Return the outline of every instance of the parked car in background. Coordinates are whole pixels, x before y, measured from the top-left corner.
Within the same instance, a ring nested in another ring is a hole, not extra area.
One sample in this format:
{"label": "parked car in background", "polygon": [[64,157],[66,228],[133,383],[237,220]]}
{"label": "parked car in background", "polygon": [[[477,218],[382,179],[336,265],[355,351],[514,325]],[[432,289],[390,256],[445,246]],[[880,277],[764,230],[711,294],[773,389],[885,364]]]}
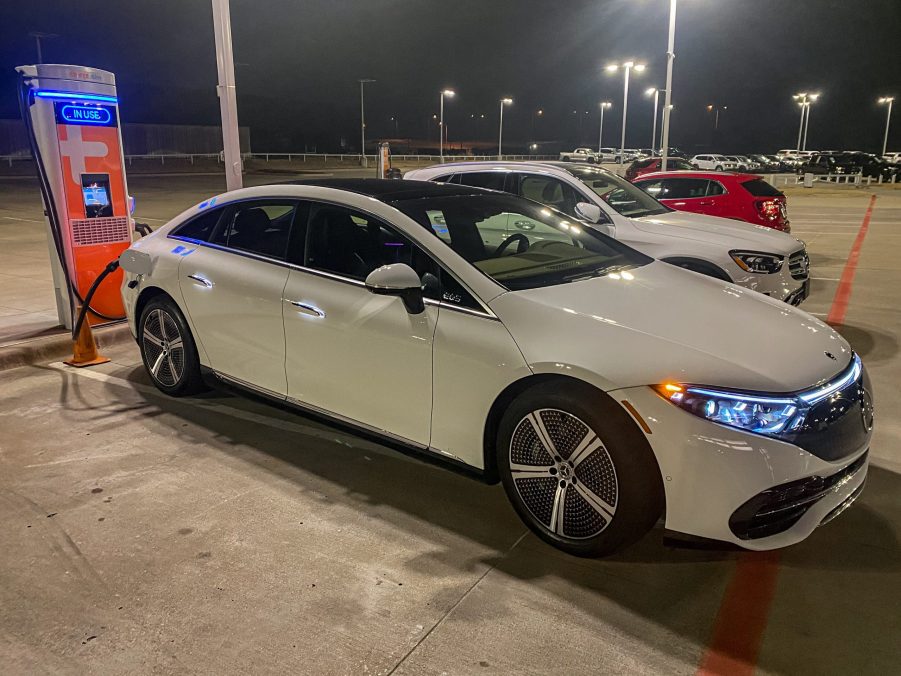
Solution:
{"label": "parked car in background", "polygon": [[[492,161],[445,164],[409,171],[404,178],[474,186],[510,192],[545,204],[575,218],[595,224],[596,228],[649,255],[674,265],[753,289],[777,299],[797,305],[807,297],[809,290],[808,257],[803,243],[789,235],[771,228],[757,227],[739,221],[700,214],[676,211],[662,204],[647,193],[613,173],[602,168],[581,163],[543,162],[502,162]],[[521,227],[515,220],[507,226],[510,234],[515,234]]]}
{"label": "parked car in background", "polygon": [[770,157],[760,154],[752,154],[747,157],[756,163],[758,167],[755,171],[767,173],[777,173],[780,169],[780,162],[774,157]]}
{"label": "parked car in background", "polygon": [[790,232],[785,195],[755,174],[684,171],[650,173],[640,177],[635,184],[667,206],[679,210],[739,220],[776,229],[785,232]]}
{"label": "parked car in background", "polygon": [[898,164],[901,163],[901,152],[890,152],[883,155],[883,159],[887,162],[894,164]]}
{"label": "parked car in background", "polygon": [[736,155],[728,156],[727,154],[726,159],[734,164],[734,170],[741,171],[743,172],[748,170],[750,164],[749,160],[744,159],[740,156]]}
{"label": "parked car in background", "polygon": [[600,162],[614,162],[618,161],[619,153],[616,148],[606,147],[602,147],[598,155]]}
{"label": "parked car in background", "polygon": [[876,179],[880,178],[884,181],[890,181],[900,173],[898,167],[873,154],[858,152],[844,152],[836,154],[816,154],[807,161],[797,167],[797,172],[801,174],[808,173],[819,175],[829,174],[834,175],[848,175],[859,174],[863,176]]}
{"label": "parked car in background", "polygon": [[717,154],[704,154],[700,155],[696,155],[690,159],[690,163],[699,169],[719,171],[729,171],[737,168],[736,162],[730,160],[725,156]]}
{"label": "parked car in background", "polygon": [[[628,181],[633,181],[641,175],[653,172],[661,171],[662,158],[657,157],[655,158],[648,158],[634,161],[626,170],[625,177]],[[690,170],[696,168],[692,164],[685,160],[680,158],[667,158],[666,171]]]}
{"label": "parked car in background", "polygon": [[584,147],[580,147],[570,151],[561,152],[559,156],[560,160],[565,162],[576,161],[591,163],[595,163],[599,160],[597,154],[589,148]]}

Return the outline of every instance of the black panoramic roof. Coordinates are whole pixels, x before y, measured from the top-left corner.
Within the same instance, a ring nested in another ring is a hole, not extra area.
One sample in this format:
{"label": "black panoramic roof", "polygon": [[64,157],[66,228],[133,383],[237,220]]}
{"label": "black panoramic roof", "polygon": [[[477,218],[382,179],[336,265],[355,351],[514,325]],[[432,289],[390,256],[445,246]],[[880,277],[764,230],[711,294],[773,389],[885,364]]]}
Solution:
{"label": "black panoramic roof", "polygon": [[437,183],[426,181],[413,181],[393,179],[359,178],[324,178],[322,179],[306,179],[286,182],[289,184],[317,186],[342,190],[372,197],[384,202],[389,202],[412,199],[484,194],[492,192],[478,188],[468,186]]}

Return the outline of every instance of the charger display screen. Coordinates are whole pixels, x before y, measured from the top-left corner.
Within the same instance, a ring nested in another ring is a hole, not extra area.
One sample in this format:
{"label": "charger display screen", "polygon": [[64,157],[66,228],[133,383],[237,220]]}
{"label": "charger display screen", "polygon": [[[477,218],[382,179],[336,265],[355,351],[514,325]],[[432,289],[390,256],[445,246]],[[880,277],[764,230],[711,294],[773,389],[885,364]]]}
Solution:
{"label": "charger display screen", "polygon": [[108,217],[113,215],[110,197],[110,183],[108,174],[82,174],[82,192],[86,218]]}

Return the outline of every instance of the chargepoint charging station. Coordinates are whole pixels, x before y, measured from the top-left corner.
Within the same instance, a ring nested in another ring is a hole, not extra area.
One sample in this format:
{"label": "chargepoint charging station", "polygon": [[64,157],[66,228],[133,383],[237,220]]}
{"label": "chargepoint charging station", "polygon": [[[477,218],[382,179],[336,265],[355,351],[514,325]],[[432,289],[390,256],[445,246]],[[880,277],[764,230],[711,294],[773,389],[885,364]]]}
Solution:
{"label": "chargepoint charging station", "polygon": [[[128,195],[123,155],[115,77],[112,73],[90,67],[53,64],[18,66],[20,77],[20,106],[38,173],[48,228],[48,237],[59,321],[72,330],[75,315],[83,304],[91,286],[104,271],[131,243],[135,228],[131,214],[133,202]],[[123,319],[124,311],[120,291],[122,272],[117,269],[103,279],[88,302],[87,321],[94,324]]]}

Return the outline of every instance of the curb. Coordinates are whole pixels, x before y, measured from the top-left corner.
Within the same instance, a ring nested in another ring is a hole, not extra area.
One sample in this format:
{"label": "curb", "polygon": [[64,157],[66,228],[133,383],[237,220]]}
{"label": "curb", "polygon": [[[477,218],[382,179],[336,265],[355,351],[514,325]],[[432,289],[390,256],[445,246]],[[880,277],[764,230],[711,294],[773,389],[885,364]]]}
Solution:
{"label": "curb", "polygon": [[[72,355],[73,345],[70,334],[67,332],[57,335],[42,337],[16,344],[0,347],[0,371],[54,360]],[[95,340],[100,350],[122,343],[134,340],[126,321],[111,326],[94,329]]]}

